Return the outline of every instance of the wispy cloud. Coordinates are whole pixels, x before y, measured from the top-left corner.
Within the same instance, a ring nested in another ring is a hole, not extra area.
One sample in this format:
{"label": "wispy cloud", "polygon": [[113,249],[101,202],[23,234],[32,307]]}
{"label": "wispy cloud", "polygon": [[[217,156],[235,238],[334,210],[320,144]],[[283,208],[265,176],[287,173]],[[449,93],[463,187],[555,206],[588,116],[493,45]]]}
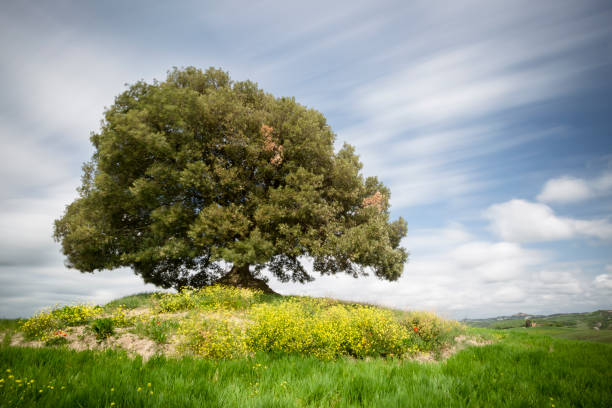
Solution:
{"label": "wispy cloud", "polygon": [[564,176],[548,180],[544,186],[541,192],[537,197],[538,201],[549,203],[574,203],[583,201],[612,194],[612,172],[606,172],[599,177],[592,179],[585,179],[568,176]]}
{"label": "wispy cloud", "polygon": [[[525,18],[524,9],[489,5],[479,11],[488,14],[488,19],[474,20],[466,14],[476,12],[468,6],[463,12],[452,7],[431,17],[441,25],[448,26],[454,37],[435,34],[428,37],[427,49],[423,49],[417,40],[395,45],[387,54],[372,55],[371,59],[380,62],[382,75],[355,87],[345,106],[354,122],[339,129],[340,138],[356,145],[363,154],[366,170],[379,175],[390,184],[394,193],[392,204],[400,208],[435,202],[443,202],[484,190],[500,180],[492,180],[487,160],[498,160],[499,153],[547,138],[551,141],[566,137],[567,130],[562,121],[548,127],[531,129],[520,125],[530,122],[529,106],[539,108],[547,103],[590,86],[586,73],[609,62],[609,57],[589,54],[598,42],[608,37],[612,31],[604,22],[605,15],[592,15],[577,7],[566,6],[553,17],[548,6],[530,7],[530,19]],[[472,23],[468,26],[454,24],[461,16]],[[396,68],[387,71],[385,64]],[[590,58],[579,57],[588,54]]]}
{"label": "wispy cloud", "polygon": [[607,240],[612,239],[612,223],[606,219],[584,220],[557,216],[551,208],[544,204],[515,199],[507,202],[493,205],[484,212],[484,216],[491,222],[490,227],[493,232],[503,239],[515,242],[555,241],[580,237],[589,237]]}

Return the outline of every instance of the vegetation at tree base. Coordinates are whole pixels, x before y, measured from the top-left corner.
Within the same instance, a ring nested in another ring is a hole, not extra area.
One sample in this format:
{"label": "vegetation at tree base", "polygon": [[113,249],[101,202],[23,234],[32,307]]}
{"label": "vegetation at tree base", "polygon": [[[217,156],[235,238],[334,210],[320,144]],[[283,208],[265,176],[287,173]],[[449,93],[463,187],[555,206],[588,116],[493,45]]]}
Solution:
{"label": "vegetation at tree base", "polygon": [[[82,335],[88,331],[95,333],[97,340],[104,340],[115,333],[115,326],[123,329],[114,336],[120,339],[133,334],[150,339],[162,347],[156,347],[159,351],[176,357],[188,355],[216,359],[245,358],[259,352],[308,355],[327,360],[348,356],[355,358],[382,357],[411,358],[417,354],[426,353],[436,356],[454,343],[454,339],[462,330],[462,326],[455,322],[442,319],[432,313],[420,312],[405,312],[366,305],[341,302],[336,300],[301,297],[281,297],[249,289],[212,285],[200,289],[184,288],[178,293],[155,293],[124,298],[102,307],[89,305],[77,305],[45,310],[22,322],[19,328],[26,340],[45,342],[60,335],[68,340],[68,346],[80,349],[93,347],[98,348],[98,344],[88,344]],[[88,311],[88,321],[79,320],[84,326],[69,325],[73,320],[59,317],[83,314],[83,310]],[[121,341],[105,342],[104,347],[121,347]],[[131,304],[136,309],[128,310],[126,304]],[[23,342],[19,344],[41,345]]]}
{"label": "vegetation at tree base", "polygon": [[[304,256],[313,260],[313,271],[324,274],[347,273],[356,277],[371,271],[380,279],[395,280],[401,275],[408,253],[399,245],[407,230],[404,219],[389,222],[389,190],[375,177],[363,178],[361,166],[352,146],[346,145],[334,153],[334,134],[321,113],[298,104],[293,98],[277,98],[263,92],[252,82],[233,82],[227,73],[211,68],[204,72],[194,68],[178,69],[174,68],[164,82],[138,82],[120,95],[105,113],[101,131],[90,136],[95,150],[91,161],[84,165],[80,197],[68,206],[63,216],[55,222],[55,239],[60,242],[69,266],[85,272],[129,266],[147,282],[163,287],[204,286],[216,281],[231,285],[269,290],[265,282],[257,278],[264,267],[282,281],[304,282],[313,279],[300,263]],[[232,270],[224,276],[224,267],[230,265]]]}

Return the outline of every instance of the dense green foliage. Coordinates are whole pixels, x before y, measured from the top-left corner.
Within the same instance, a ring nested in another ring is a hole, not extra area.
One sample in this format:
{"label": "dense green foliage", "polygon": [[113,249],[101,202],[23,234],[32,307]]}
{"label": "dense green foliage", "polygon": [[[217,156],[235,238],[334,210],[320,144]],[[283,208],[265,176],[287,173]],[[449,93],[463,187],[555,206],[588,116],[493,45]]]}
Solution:
{"label": "dense green foliage", "polygon": [[91,326],[91,330],[95,333],[97,339],[102,340],[107,338],[113,335],[115,331],[114,332],[115,327],[112,319],[107,317],[108,318],[102,318],[96,319],[92,322]]}
{"label": "dense green foliage", "polygon": [[186,358],[176,360],[156,357],[144,363],[139,358],[133,359],[120,352],[78,352],[53,348],[38,349],[6,347],[0,348],[0,402],[7,407],[56,407],[60,406],[135,407],[385,407],[612,407],[610,388],[612,381],[612,345],[555,339],[529,332],[489,332],[481,330],[477,334],[498,338],[495,344],[465,349],[444,362],[438,363],[399,362],[393,359],[378,359],[367,361],[344,359],[329,361],[291,355],[276,355],[259,354],[251,358],[227,361]]}
{"label": "dense green foliage", "polygon": [[364,178],[360,173],[362,165],[349,144],[334,153],[334,134],[321,113],[298,104],[291,98],[277,98],[263,92],[252,82],[233,82],[226,72],[210,68],[206,72],[193,68],[170,71],[165,82],[149,84],[138,82],[122,93],[106,111],[100,132],[91,136],[95,151],[91,161],[85,165],[79,197],[67,207],[64,215],[55,222],[55,239],[61,243],[68,265],[84,272],[129,266],[147,282],[164,287],[203,286],[219,279],[225,265],[232,265],[235,273],[256,275],[265,267],[282,281],[292,280],[302,282],[313,279],[300,263],[303,257],[312,258],[314,271],[325,274],[345,272],[354,276],[371,271],[381,279],[396,280],[401,274],[408,255],[399,242],[407,233],[404,219],[389,222],[389,189],[374,177]]}

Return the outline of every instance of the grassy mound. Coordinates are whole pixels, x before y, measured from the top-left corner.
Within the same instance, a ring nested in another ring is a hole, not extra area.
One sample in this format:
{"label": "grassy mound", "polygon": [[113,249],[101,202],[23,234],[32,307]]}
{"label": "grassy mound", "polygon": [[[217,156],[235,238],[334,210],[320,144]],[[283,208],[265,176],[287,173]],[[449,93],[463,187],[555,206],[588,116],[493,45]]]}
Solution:
{"label": "grassy mound", "polygon": [[[81,350],[89,348],[126,348],[130,351],[146,350],[149,355],[159,353],[174,356],[188,355],[216,359],[232,359],[251,356],[259,352],[312,356],[326,361],[344,356],[360,359],[372,357],[408,358],[425,352],[438,357],[444,349],[449,347],[463,328],[456,322],[444,320],[433,314],[424,312],[404,312],[367,305],[341,302],[336,300],[301,297],[284,297],[266,294],[260,291],[221,286],[212,286],[199,289],[185,288],[179,293],[155,293],[130,296],[109,303],[103,307],[90,305],[77,305],[45,310],[22,322],[19,329],[28,345],[64,345]],[[134,343],[136,338],[149,340],[155,347],[138,343],[136,347],[122,347]]]}
{"label": "grassy mound", "polygon": [[[283,297],[223,287],[212,287],[199,290],[187,289],[179,294],[140,294],[116,300],[104,306],[78,305],[46,310],[25,321],[0,320],[0,334],[5,333],[0,347],[0,406],[176,407],[517,407],[612,406],[612,395],[609,390],[612,379],[612,345],[554,338],[534,329],[500,330],[465,328],[427,313],[405,312],[331,300],[300,297]],[[424,352],[433,355],[444,350],[454,340],[468,346],[437,364],[423,363]]]}

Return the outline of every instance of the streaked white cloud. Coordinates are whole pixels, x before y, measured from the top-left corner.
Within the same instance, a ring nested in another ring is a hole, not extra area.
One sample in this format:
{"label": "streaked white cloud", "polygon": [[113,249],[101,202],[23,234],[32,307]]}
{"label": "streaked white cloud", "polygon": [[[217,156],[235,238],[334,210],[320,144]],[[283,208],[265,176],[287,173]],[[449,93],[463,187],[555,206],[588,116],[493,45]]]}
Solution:
{"label": "streaked white cloud", "polygon": [[[493,180],[485,162],[504,151],[525,146],[542,138],[557,139],[565,137],[566,131],[562,121],[554,127],[516,130],[524,120],[522,115],[514,115],[514,111],[544,104],[589,86],[583,73],[607,63],[609,58],[601,55],[586,60],[567,56],[584,52],[594,43],[610,35],[611,30],[603,24],[604,15],[584,14],[580,7],[565,3],[555,22],[544,26],[537,22],[549,19],[550,4],[529,5],[531,19],[526,22],[523,8],[518,6],[473,3],[462,9],[447,4],[444,9],[426,14],[428,19],[448,27],[445,33],[428,34],[427,51],[421,41],[406,41],[371,57],[373,63],[380,67],[380,74],[373,80],[354,85],[345,108],[355,120],[338,130],[339,138],[354,144],[362,155],[365,172],[378,175],[391,187],[393,208],[407,208],[425,204],[442,203],[474,196],[503,181]],[[487,19],[473,21],[469,14],[474,12],[471,6],[488,15]],[[472,22],[469,27],[454,23],[462,19]],[[415,21],[417,31],[424,22]]]}
{"label": "streaked white cloud", "polygon": [[564,176],[547,181],[536,200],[547,203],[572,203],[584,201],[589,199],[608,195],[612,193],[612,172],[607,172],[596,178],[588,180],[569,176]]}
{"label": "streaked white cloud", "polygon": [[557,216],[549,206],[541,203],[535,203],[519,199],[515,199],[507,202],[492,205],[484,213],[484,217],[490,221],[490,229],[501,238],[513,242],[523,242],[554,241],[582,237],[596,238],[606,240],[612,239],[612,224],[608,219],[585,220]]}
{"label": "streaked white cloud", "polygon": [[[469,34],[476,33],[496,20],[508,24],[507,29],[500,29],[490,38],[472,38],[468,41],[451,45],[435,42],[430,45],[433,51],[421,54],[403,69],[394,71],[373,82],[369,82],[358,88],[351,99],[363,120],[347,132],[354,141],[368,138],[373,133],[378,137],[369,143],[376,143],[407,131],[433,125],[453,126],[471,119],[485,117],[501,111],[549,100],[574,91],[585,84],[568,80],[584,71],[607,63],[607,58],[603,56],[585,62],[566,58],[568,53],[577,52],[590,43],[609,35],[610,29],[602,29],[603,16],[576,18],[563,24],[550,24],[543,28],[540,24],[512,21],[521,18],[521,13],[506,15],[495,14],[496,6],[492,6],[490,22],[476,22]],[[544,16],[551,11],[543,7],[532,12]],[[410,45],[406,45],[402,54],[410,54]]]}
{"label": "streaked white cloud", "polygon": [[612,290],[612,274],[607,273],[605,274],[601,274],[595,277],[594,282],[595,287],[602,289]]}

